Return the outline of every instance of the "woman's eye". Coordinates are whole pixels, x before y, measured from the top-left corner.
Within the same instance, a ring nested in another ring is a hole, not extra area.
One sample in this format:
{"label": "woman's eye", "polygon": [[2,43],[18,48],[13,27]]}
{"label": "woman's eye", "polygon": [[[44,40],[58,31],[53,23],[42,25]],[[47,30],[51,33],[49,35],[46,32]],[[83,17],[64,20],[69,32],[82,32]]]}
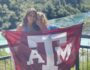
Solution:
{"label": "woman's eye", "polygon": [[30,17],[35,17],[35,15],[31,14],[27,15]]}

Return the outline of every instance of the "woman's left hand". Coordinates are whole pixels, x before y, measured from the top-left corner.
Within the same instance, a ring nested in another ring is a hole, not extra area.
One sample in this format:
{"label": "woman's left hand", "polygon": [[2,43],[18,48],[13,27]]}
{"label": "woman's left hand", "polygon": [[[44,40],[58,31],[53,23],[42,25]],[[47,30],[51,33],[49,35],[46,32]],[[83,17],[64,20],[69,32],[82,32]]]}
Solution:
{"label": "woman's left hand", "polygon": [[42,32],[46,32],[48,30],[46,25],[41,23],[36,23],[39,27]]}

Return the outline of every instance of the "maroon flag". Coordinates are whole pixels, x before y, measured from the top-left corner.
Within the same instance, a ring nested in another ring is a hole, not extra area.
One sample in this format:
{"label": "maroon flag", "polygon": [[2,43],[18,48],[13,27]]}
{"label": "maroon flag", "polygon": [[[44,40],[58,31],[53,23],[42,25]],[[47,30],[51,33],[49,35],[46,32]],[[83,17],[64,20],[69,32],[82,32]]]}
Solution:
{"label": "maroon flag", "polygon": [[80,42],[80,37],[82,29],[82,24],[77,24],[79,25],[70,26],[72,27],[63,28],[59,28],[55,30],[53,30],[43,33],[39,32],[35,33],[30,33],[15,31],[7,31],[5,32],[5,36],[9,44],[9,47],[12,53],[15,64],[15,70],[67,70],[73,66],[75,64],[78,52],[79,52]]}

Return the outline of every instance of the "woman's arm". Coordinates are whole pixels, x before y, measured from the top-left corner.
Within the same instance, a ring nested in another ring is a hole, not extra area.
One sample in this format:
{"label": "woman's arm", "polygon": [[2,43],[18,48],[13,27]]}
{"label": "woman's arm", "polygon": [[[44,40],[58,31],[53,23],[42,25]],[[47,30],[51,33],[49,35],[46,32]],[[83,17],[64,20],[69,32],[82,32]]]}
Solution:
{"label": "woman's arm", "polygon": [[48,25],[48,30],[54,30],[59,28],[59,27],[52,25]]}

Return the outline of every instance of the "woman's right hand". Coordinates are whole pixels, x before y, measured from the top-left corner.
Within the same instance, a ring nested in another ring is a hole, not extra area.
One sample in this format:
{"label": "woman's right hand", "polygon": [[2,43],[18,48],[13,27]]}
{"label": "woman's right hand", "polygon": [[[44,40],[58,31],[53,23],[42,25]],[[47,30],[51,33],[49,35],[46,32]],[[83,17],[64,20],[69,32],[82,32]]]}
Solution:
{"label": "woman's right hand", "polygon": [[1,35],[5,37],[6,33],[5,35],[5,30],[0,31],[2,32]]}
{"label": "woman's right hand", "polygon": [[23,31],[24,29],[22,28],[24,28],[22,24],[19,24],[16,29],[16,31]]}

